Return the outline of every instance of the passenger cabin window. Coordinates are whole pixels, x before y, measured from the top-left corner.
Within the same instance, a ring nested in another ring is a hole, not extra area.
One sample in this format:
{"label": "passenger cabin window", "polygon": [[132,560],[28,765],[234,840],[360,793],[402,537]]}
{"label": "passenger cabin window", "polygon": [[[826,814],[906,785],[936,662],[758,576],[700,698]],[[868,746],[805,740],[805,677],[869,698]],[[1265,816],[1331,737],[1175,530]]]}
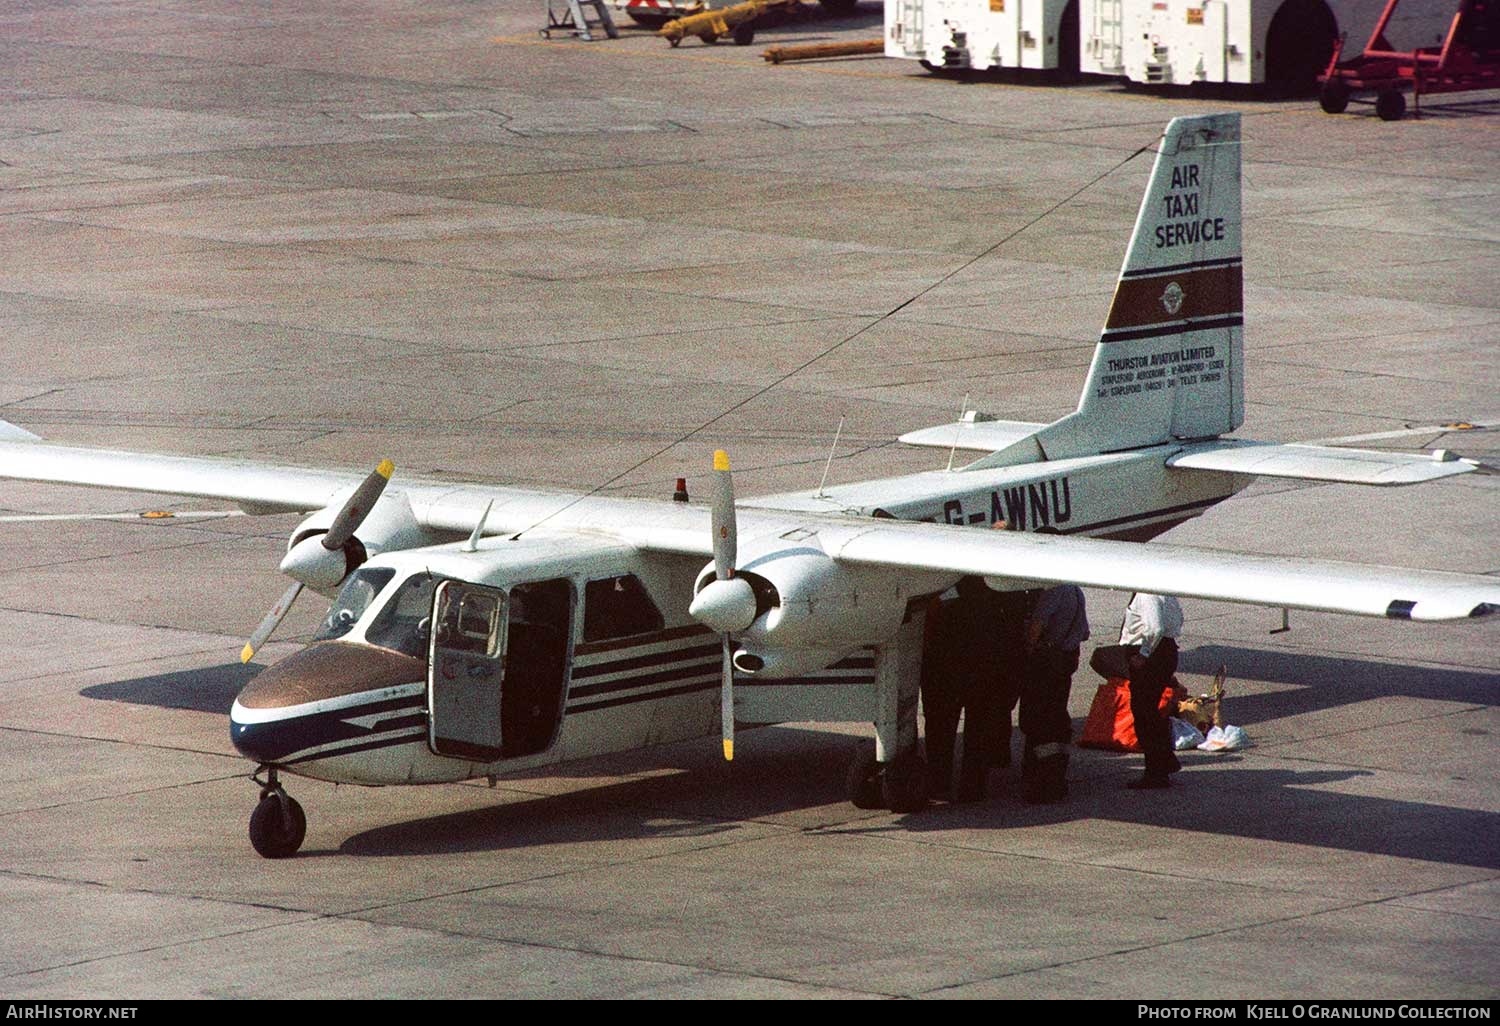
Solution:
{"label": "passenger cabin window", "polygon": [[351,574],[327,612],[314,640],[329,640],[341,637],[348,633],[372,603],[381,590],[391,581],[396,570],[388,568],[361,568]]}
{"label": "passenger cabin window", "polygon": [[588,642],[599,641],[645,633],[662,629],[664,624],[663,616],[636,575],[629,574],[587,582],[585,590],[583,641]]}

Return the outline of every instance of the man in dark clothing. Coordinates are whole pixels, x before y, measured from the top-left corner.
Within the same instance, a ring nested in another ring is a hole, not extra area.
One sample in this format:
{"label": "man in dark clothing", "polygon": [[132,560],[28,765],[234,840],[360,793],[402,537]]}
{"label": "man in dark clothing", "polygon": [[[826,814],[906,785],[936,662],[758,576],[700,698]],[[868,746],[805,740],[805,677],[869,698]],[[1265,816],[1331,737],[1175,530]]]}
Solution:
{"label": "man in dark clothing", "polygon": [[1020,727],[1026,739],[1022,768],[1022,800],[1032,804],[1062,800],[1067,794],[1066,777],[1071,730],[1068,706],[1072,677],[1078,666],[1080,644],[1090,636],[1082,591],[1073,585],[1060,585],[1042,592],[1025,627],[1026,671],[1021,693]]}
{"label": "man in dark clothing", "polygon": [[[1003,712],[1008,721],[1010,706],[1004,706],[1000,680],[1006,662],[1015,660],[1015,650],[1005,651],[1003,632],[997,630],[1003,600],[978,577],[965,577],[956,584],[957,597],[933,604],[928,613],[921,677],[930,795],[961,801],[979,801],[985,797],[985,779],[993,757],[992,749],[1000,730],[996,721]],[[957,725],[961,712],[964,716],[964,749],[956,790],[953,786],[953,767]]]}

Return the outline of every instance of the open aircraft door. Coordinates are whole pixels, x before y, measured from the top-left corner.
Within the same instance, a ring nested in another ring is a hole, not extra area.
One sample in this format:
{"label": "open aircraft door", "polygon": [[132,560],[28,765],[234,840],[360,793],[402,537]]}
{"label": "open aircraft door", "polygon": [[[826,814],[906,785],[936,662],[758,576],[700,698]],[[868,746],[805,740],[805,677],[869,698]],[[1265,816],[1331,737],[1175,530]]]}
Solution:
{"label": "open aircraft door", "polygon": [[502,757],[502,687],[506,631],[506,596],[504,591],[449,579],[440,583],[434,594],[428,673],[429,745],[434,753],[486,763]]}
{"label": "open aircraft door", "polygon": [[485,762],[537,754],[551,748],[562,722],[570,668],[574,590],[566,578],[513,585],[508,591],[452,580],[442,582],[434,594],[429,665],[429,745],[436,754]]}

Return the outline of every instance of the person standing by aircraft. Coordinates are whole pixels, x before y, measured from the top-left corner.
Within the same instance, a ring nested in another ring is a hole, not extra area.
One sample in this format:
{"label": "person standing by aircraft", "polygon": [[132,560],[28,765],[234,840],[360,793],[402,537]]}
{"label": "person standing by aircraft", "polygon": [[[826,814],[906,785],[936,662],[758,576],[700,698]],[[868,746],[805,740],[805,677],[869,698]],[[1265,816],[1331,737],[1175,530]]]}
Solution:
{"label": "person standing by aircraft", "polygon": [[[979,699],[990,703],[985,717],[991,726],[988,746],[991,766],[998,769],[1008,768],[1011,763],[1013,716],[1020,698],[1027,670],[1026,627],[1039,592],[1034,590],[1019,591],[995,591],[992,600],[994,619],[991,628],[1000,651],[993,688]],[[1003,531],[1016,529],[1013,524],[1002,519],[996,519],[991,529]]]}
{"label": "person standing by aircraft", "polygon": [[[926,724],[926,747],[930,795],[959,802],[976,802],[986,797],[986,779],[992,756],[990,749],[996,734],[995,718],[1000,712],[998,681],[1005,661],[1015,654],[1002,648],[1000,635],[995,629],[999,594],[989,588],[979,576],[962,577],[955,586],[956,596],[934,603],[929,610],[921,673],[921,692]],[[964,721],[964,746],[955,786],[953,771],[957,729],[961,713]]]}
{"label": "person standing by aircraft", "polygon": [[1178,664],[1177,640],[1184,622],[1181,606],[1176,597],[1136,592],[1128,605],[1122,626],[1119,646],[1102,647],[1093,654],[1091,665],[1104,676],[1128,676],[1131,712],[1137,738],[1145,755],[1144,776],[1128,785],[1133,789],[1161,789],[1169,786],[1168,775],[1182,768],[1172,749],[1170,728],[1160,709],[1161,694],[1170,685]]}
{"label": "person standing by aircraft", "polygon": [[1020,700],[1020,727],[1025,737],[1022,771],[1022,799],[1029,804],[1055,802],[1067,797],[1066,777],[1072,733],[1068,705],[1072,677],[1078,668],[1080,644],[1090,637],[1084,595],[1078,586],[1064,584],[1043,591],[1025,625],[1026,666]]}

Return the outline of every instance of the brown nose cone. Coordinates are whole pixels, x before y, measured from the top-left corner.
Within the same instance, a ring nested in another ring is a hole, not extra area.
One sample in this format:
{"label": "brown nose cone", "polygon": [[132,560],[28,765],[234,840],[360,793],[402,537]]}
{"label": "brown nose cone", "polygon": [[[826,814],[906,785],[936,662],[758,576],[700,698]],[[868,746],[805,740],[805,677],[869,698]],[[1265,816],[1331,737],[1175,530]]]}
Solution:
{"label": "brown nose cone", "polygon": [[282,708],[379,688],[422,681],[426,676],[425,661],[391,650],[335,641],[317,643],[280,661],[257,676],[240,692],[237,702],[246,709],[267,709]]}

